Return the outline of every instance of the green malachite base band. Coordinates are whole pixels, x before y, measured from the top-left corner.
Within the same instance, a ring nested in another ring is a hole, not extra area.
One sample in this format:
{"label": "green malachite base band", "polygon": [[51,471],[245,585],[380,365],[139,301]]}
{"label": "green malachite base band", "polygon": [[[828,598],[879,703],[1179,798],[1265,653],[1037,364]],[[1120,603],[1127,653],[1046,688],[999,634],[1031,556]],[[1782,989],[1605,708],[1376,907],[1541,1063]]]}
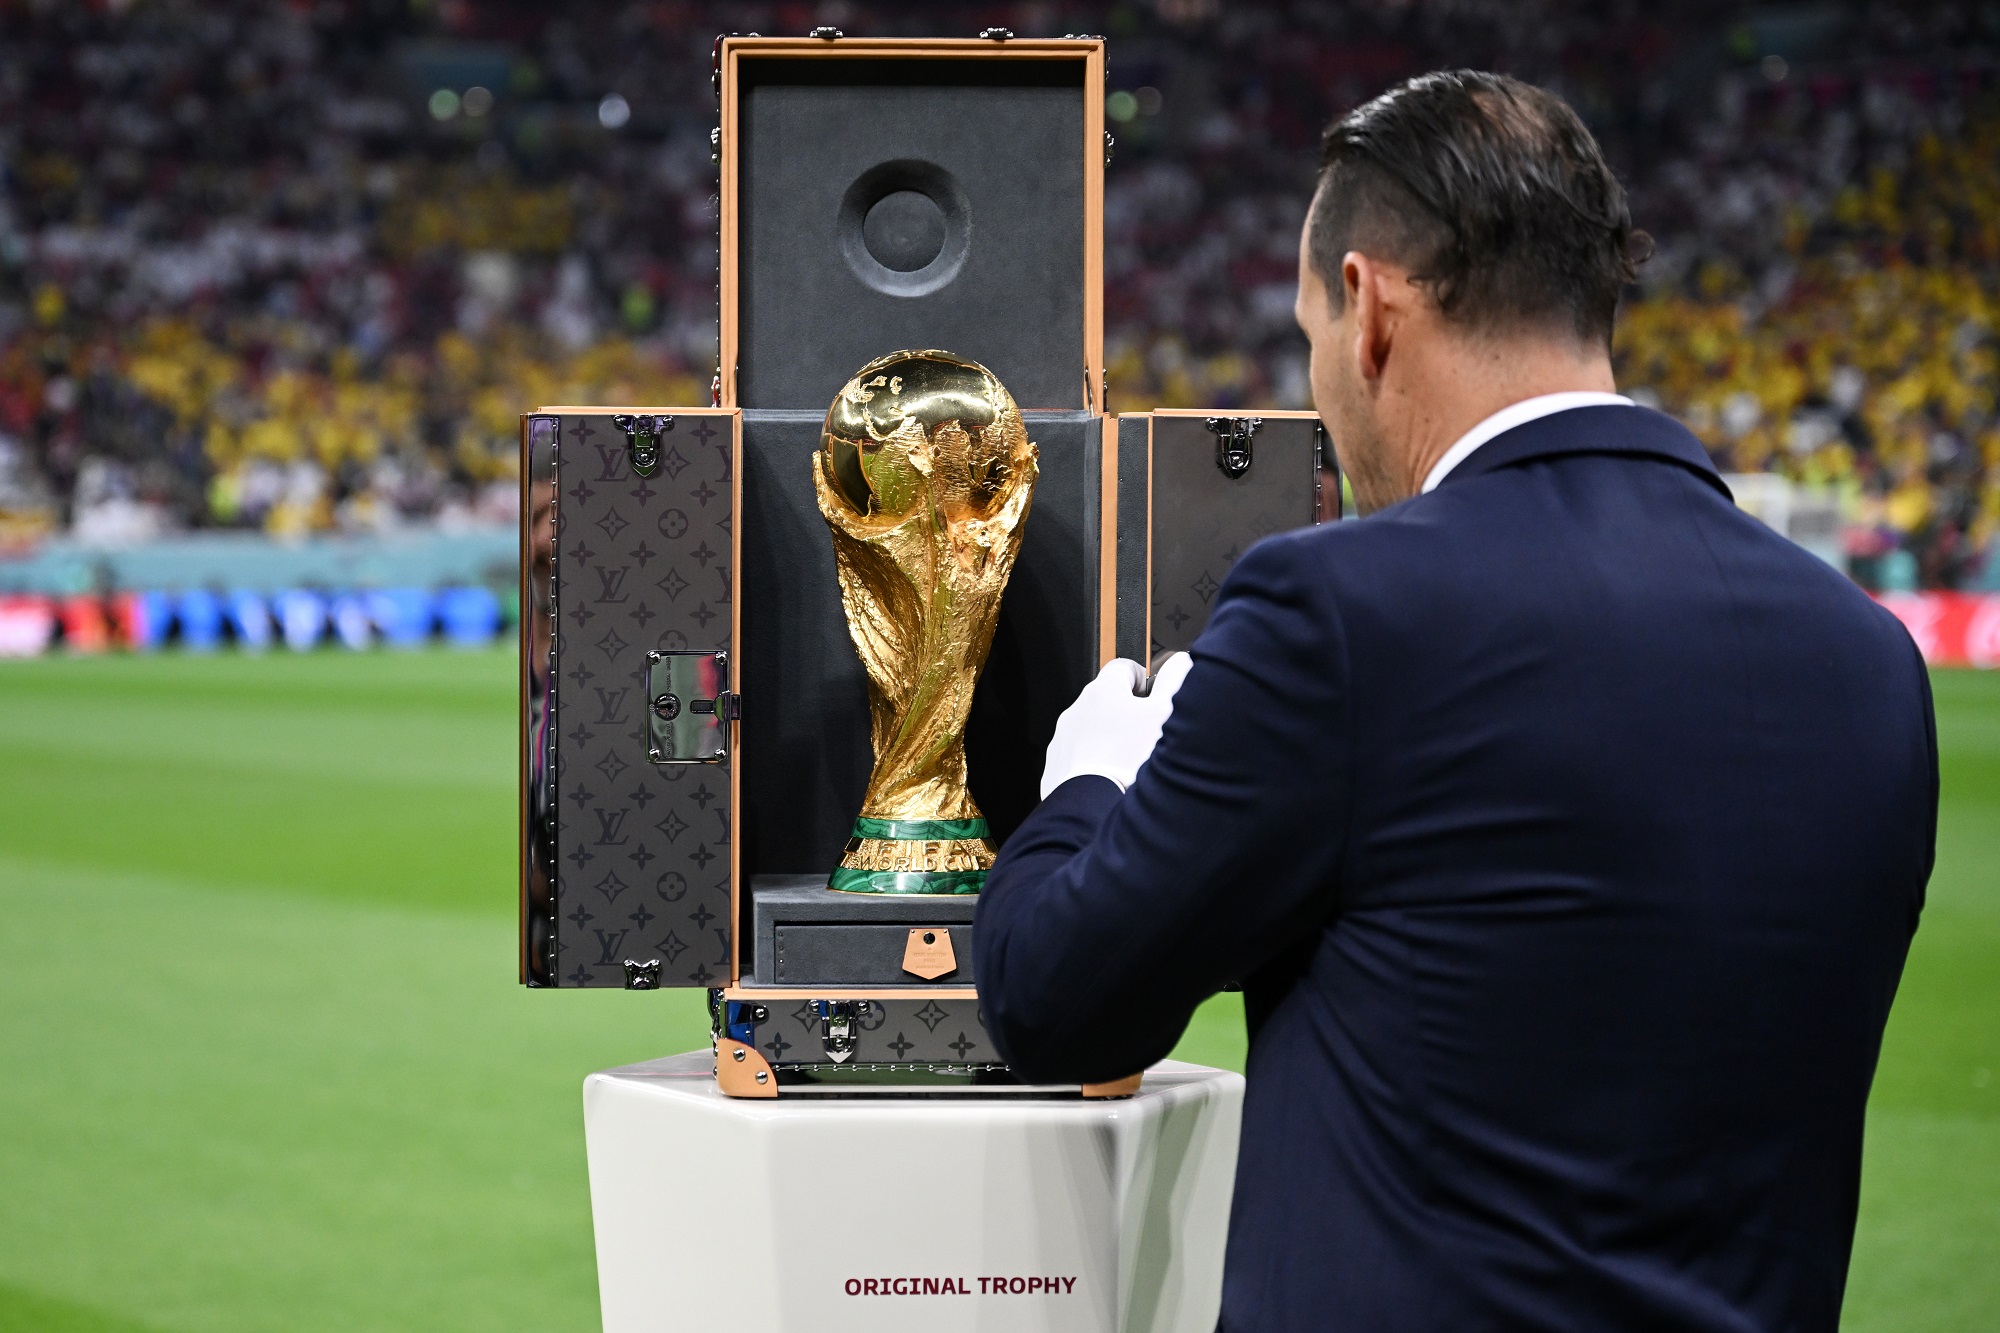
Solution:
{"label": "green malachite base band", "polygon": [[[967,895],[980,893],[988,872],[983,870],[894,871],[861,869],[842,866],[833,872],[828,886],[835,891],[887,895]],[[858,816],[854,823],[850,851],[861,841],[943,842],[988,839],[990,827],[984,817],[962,820],[889,820]]]}
{"label": "green malachite base band", "polygon": [[964,820],[887,820],[858,816],[854,823],[852,836],[859,839],[910,841],[949,841],[987,838],[989,834],[989,825],[983,817]]}
{"label": "green malachite base band", "polygon": [[983,870],[957,871],[920,871],[912,872],[878,871],[840,867],[833,872],[828,888],[841,892],[895,895],[967,895],[979,893],[989,872]]}

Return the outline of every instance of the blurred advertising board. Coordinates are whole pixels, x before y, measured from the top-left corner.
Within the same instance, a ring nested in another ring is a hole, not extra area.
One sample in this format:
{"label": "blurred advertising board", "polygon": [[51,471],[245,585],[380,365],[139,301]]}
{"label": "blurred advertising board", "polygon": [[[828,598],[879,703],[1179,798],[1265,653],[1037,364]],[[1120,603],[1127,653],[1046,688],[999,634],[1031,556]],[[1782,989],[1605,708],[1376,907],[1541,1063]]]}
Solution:
{"label": "blurred advertising board", "polygon": [[1876,599],[1904,623],[1928,664],[1938,666],[2000,667],[2000,595],[1949,592],[1881,593]]}

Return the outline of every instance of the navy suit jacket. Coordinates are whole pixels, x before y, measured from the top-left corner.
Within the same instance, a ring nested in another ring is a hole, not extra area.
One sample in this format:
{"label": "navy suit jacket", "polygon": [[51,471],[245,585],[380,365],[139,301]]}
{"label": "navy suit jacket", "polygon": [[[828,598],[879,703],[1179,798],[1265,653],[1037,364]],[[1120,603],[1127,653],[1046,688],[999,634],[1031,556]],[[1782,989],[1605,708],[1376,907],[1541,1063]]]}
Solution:
{"label": "navy suit jacket", "polygon": [[1221,1320],[1224,1330],[1835,1329],[1855,1221],[1865,1097],[1933,859],[1936,746],[1926,670],[1906,631],[1838,573],[1736,509],[1697,441],[1664,414],[1606,405],[1550,415],[1491,439],[1428,493],[1369,517],[1266,539],[1242,557],[1224,586],[1157,748],[1128,792],[1097,776],[1065,782],[1007,842],[980,901],[974,936],[984,1019],[1000,1050],[1030,1080],[1111,1080],[1166,1056],[1203,998],[1241,981],[1252,1040]]}

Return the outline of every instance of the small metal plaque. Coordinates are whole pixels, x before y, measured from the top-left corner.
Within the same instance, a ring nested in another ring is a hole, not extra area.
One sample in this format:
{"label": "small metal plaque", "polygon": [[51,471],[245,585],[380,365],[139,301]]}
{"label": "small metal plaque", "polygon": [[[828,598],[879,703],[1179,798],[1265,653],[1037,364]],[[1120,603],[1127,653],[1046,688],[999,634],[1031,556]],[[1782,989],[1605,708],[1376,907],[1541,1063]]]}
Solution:
{"label": "small metal plaque", "polygon": [[656,764],[720,763],[728,755],[729,722],[739,715],[735,696],[727,689],[728,654],[721,651],[657,650],[647,653],[647,700],[649,759]]}
{"label": "small metal plaque", "polygon": [[910,929],[902,965],[904,971],[928,981],[932,981],[956,971],[957,965],[949,929],[941,927]]}

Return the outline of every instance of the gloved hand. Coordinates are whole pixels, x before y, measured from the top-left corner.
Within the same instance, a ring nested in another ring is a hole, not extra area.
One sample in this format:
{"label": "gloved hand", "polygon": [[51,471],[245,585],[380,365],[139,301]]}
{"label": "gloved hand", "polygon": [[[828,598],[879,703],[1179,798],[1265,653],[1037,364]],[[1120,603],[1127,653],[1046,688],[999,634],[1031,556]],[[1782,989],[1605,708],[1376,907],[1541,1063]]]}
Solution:
{"label": "gloved hand", "polygon": [[1126,790],[1155,747],[1177,691],[1193,663],[1187,652],[1172,654],[1154,675],[1149,694],[1136,693],[1146,680],[1145,668],[1130,659],[1118,658],[1108,663],[1059,719],[1050,745],[1039,791],[1043,799],[1068,779],[1088,774],[1104,776]]}

